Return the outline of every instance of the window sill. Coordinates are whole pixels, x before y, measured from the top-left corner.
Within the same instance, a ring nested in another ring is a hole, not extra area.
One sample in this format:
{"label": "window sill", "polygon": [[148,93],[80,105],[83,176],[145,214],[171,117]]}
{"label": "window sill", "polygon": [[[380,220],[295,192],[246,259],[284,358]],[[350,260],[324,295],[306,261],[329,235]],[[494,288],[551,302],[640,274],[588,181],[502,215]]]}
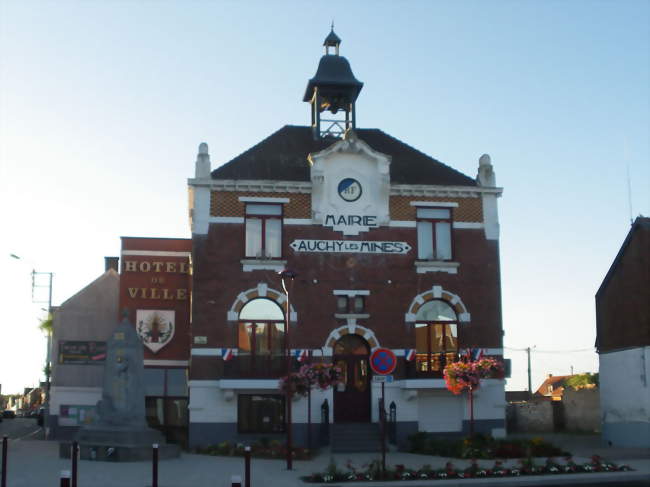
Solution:
{"label": "window sill", "polygon": [[415,265],[417,273],[438,272],[446,272],[450,274],[457,274],[460,263],[456,262],[446,261],[427,261],[419,260],[415,261]]}
{"label": "window sill", "polygon": [[274,259],[241,259],[242,268],[243,272],[248,272],[258,270],[269,270],[279,272],[285,269],[287,262],[286,260]]}
{"label": "window sill", "polygon": [[366,313],[354,314],[356,313],[336,313],[335,312],[334,317],[338,319],[347,319],[351,318],[358,319],[368,319],[370,318],[370,314]]}

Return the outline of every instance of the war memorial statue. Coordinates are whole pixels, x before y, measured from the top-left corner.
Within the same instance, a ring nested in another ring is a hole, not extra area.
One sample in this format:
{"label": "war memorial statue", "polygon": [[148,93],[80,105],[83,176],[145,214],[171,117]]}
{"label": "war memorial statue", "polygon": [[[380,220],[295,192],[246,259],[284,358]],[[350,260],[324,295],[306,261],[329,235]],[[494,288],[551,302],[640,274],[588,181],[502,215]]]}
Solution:
{"label": "war memorial statue", "polygon": [[[147,426],[145,407],[145,392],[143,382],[144,367],[143,360],[143,345],[132,324],[125,317],[114,331],[107,345],[107,355],[104,367],[102,399],[96,404],[97,420],[93,423],[83,426],[76,435],[82,459],[110,461],[134,461],[150,459],[152,454],[152,445],[157,443],[159,450],[159,459],[177,457],[181,451],[178,445],[166,444],[163,434]],[[70,458],[70,442],[61,443],[60,453],[63,458]]]}

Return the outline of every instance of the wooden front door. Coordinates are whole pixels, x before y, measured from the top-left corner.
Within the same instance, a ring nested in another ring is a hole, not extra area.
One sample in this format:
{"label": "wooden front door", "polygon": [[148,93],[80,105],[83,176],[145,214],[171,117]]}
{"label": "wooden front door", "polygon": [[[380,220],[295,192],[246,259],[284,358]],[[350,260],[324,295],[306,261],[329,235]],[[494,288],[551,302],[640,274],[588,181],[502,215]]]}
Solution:
{"label": "wooden front door", "polygon": [[334,422],[338,423],[365,422],[370,422],[371,416],[371,398],[369,357],[370,349],[366,341],[358,335],[348,334],[339,339],[334,348],[334,364],[342,369],[343,383],[334,389]]}

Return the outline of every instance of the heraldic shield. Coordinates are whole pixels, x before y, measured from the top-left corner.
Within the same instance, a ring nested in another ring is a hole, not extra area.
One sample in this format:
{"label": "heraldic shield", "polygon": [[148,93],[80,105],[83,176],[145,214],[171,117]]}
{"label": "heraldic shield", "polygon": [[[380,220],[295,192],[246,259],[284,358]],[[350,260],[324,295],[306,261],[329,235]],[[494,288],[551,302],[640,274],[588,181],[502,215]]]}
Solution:
{"label": "heraldic shield", "polygon": [[136,317],[136,330],[144,345],[154,353],[156,353],[170,342],[174,336],[175,328],[175,311],[171,310],[137,310]]}

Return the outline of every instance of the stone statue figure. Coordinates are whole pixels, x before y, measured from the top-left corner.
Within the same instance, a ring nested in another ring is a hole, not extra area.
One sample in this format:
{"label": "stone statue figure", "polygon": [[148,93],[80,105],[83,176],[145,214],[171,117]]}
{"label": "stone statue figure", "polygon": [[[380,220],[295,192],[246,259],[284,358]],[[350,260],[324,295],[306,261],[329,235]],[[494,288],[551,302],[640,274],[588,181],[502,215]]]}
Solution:
{"label": "stone statue figure", "polygon": [[114,425],[145,426],[145,393],[143,383],[143,375],[144,371],[142,343],[133,326],[125,318],[113,333],[107,345],[107,356],[104,370],[102,399],[96,404],[100,423]]}

